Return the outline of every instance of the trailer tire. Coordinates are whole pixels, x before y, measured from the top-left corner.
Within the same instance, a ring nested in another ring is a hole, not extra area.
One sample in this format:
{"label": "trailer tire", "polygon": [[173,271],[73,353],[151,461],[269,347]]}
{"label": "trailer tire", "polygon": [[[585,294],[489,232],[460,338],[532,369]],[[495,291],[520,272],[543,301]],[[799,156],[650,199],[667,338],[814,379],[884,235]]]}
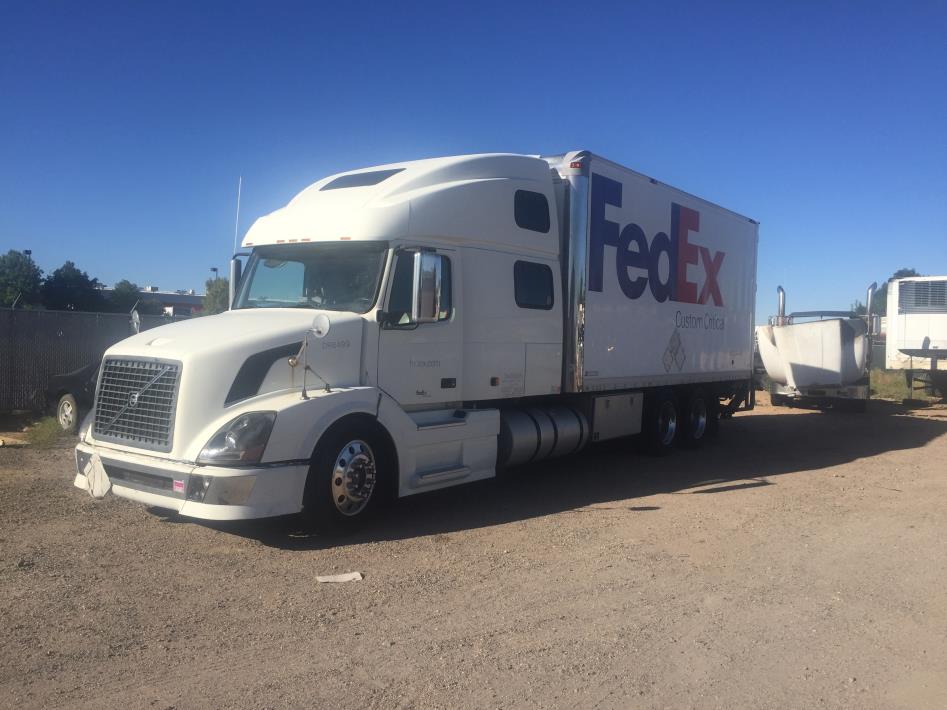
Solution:
{"label": "trailer tire", "polygon": [[689,395],[683,409],[683,418],[681,430],[678,439],[680,445],[686,448],[698,448],[710,434],[712,410],[710,403],[703,389],[695,389]]}
{"label": "trailer tire", "polygon": [[312,456],[303,499],[303,517],[310,526],[321,531],[334,534],[354,532],[375,516],[390,494],[396,467],[393,451],[387,436],[373,423],[356,417],[334,425],[320,440]]}
{"label": "trailer tire", "polygon": [[680,425],[679,408],[677,400],[672,390],[659,390],[651,397],[646,416],[646,444],[650,453],[658,455],[665,455],[671,451],[679,434]]}

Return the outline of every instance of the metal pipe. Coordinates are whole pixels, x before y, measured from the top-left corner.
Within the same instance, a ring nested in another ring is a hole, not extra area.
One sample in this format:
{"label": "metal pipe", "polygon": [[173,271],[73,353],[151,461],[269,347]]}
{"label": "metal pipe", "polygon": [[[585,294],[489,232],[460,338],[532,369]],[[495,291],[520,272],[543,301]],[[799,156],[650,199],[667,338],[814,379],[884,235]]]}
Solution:
{"label": "metal pipe", "polygon": [[872,303],[875,292],[877,288],[877,282],[873,282],[867,289],[866,304],[866,314],[868,330],[868,334],[872,336]]}
{"label": "metal pipe", "polygon": [[777,322],[776,324],[781,326],[785,324],[786,317],[785,316],[785,291],[781,285],[777,287],[778,301],[778,307]]}

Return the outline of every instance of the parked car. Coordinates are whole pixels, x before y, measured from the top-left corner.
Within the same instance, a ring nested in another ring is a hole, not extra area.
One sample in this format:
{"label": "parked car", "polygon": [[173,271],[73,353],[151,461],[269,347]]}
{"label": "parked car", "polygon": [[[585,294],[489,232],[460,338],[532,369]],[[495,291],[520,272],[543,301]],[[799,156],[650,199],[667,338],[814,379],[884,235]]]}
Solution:
{"label": "parked car", "polygon": [[76,433],[83,416],[92,409],[94,397],[99,363],[95,362],[71,372],[52,377],[45,395],[46,409],[54,413],[63,432]]}

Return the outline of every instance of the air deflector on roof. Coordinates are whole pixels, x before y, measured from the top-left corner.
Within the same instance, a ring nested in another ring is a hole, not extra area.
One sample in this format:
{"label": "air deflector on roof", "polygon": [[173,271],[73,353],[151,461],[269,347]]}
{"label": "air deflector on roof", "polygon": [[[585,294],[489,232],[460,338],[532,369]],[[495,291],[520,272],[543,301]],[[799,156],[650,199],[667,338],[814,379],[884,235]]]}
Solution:
{"label": "air deflector on roof", "polygon": [[331,181],[322,187],[320,191],[355,187],[370,186],[378,184],[388,178],[402,171],[403,167],[398,169],[380,170],[343,175]]}

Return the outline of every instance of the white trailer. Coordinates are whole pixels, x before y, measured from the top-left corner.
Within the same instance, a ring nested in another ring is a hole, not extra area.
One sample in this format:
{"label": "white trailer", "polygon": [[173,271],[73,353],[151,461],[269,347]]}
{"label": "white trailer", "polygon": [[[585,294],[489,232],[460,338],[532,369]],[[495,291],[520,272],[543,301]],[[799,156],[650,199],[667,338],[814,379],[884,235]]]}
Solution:
{"label": "white trailer", "polygon": [[233,261],[232,282],[237,285],[229,312],[151,330],[118,343],[105,353],[93,412],[81,429],[75,485],[98,495],[117,495],[201,519],[239,519],[303,512],[318,523],[343,527],[369,515],[386,495],[404,496],[495,476],[496,469],[577,452],[592,441],[643,434],[657,451],[700,444],[722,416],[752,405],[753,312],[756,286],[757,222],[586,152],[546,157],[499,154],[462,156],[386,165],[328,177],[301,191],[287,206],[257,221],[243,239],[249,262]]}
{"label": "white trailer", "polygon": [[909,387],[913,388],[916,380],[947,397],[947,276],[915,277],[891,280],[888,285],[887,306],[887,329],[885,349],[885,368],[891,370],[903,370]]}

